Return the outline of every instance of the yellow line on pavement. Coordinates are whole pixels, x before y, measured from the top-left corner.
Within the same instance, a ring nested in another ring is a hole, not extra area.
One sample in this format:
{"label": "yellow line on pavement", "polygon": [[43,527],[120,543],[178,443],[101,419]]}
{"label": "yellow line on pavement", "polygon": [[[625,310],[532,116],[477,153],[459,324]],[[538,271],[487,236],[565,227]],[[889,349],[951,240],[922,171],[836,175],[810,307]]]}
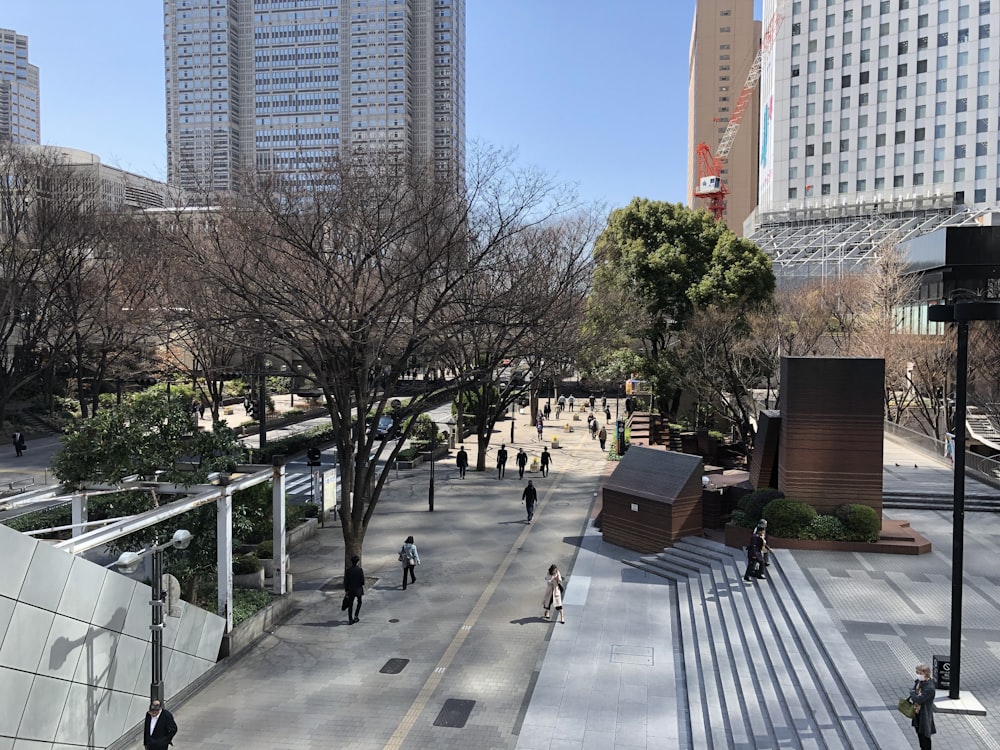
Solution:
{"label": "yellow line on pavement", "polygon": [[[481,595],[479,599],[421,689],[418,695],[390,738],[384,746],[385,750],[400,750],[411,729],[429,701],[455,656],[483,612],[533,526],[529,523],[521,532]],[[561,471],[536,509],[535,518],[539,516],[559,483],[562,476]]]}

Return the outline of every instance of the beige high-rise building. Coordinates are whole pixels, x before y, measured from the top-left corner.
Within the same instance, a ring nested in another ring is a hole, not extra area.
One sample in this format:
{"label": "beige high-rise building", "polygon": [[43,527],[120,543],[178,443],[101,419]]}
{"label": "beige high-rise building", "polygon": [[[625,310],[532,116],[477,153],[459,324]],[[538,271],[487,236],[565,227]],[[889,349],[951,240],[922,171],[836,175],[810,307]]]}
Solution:
{"label": "beige high-rise building", "polygon": [[[688,179],[687,204],[695,208],[704,207],[706,202],[693,196],[698,182],[698,166],[695,151],[698,144],[706,143],[715,154],[743,88],[750,67],[760,46],[761,23],[753,18],[753,2],[749,0],[697,0],[691,40],[689,67]],[[755,91],[742,116],[742,123],[721,175],[729,191],[724,219],[730,229],[742,236],[744,220],[751,214],[757,203],[759,97]]]}

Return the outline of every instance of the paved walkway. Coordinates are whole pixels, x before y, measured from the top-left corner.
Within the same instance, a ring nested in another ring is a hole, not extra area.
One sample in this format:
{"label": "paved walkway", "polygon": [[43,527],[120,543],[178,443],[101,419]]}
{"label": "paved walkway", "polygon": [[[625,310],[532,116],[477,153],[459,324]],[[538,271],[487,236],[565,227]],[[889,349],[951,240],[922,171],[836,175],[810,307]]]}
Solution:
{"label": "paved walkway", "polygon": [[[636,554],[604,543],[590,523],[599,477],[611,468],[588,435],[546,429],[561,440],[550,478],[528,473],[540,490],[534,523],[526,525],[516,467],[500,482],[493,470],[459,479],[451,458],[437,463],[434,513],[427,512],[427,467],[392,477],[368,533],[363,566],[375,581],[368,589],[359,624],[350,626],[340,609],[343,550],[339,529],[329,527],[293,557],[297,607],[291,618],[240,657],[221,667],[215,680],[174,711],[180,725],[179,748],[435,748],[549,750],[697,747],[683,730],[676,683],[668,677],[676,662],[667,584],[621,563]],[[921,557],[787,552],[826,609],[816,621],[828,623],[818,637],[843,639],[855,656],[840,677],[846,691],[862,680],[871,683],[895,726],[880,747],[894,748],[915,737],[891,706],[908,688],[913,665],[947,649],[951,542],[949,514],[925,511],[896,511],[935,544],[933,553]],[[973,692],[990,713],[985,717],[939,715],[935,748],[1000,748],[994,737],[1000,736],[1000,577],[994,564],[1000,517],[969,513],[967,523],[963,689]],[[950,469],[930,458],[886,441],[886,488],[903,484],[950,493]],[[565,626],[541,619],[544,570],[554,561],[568,576]],[[406,535],[414,534],[422,559],[417,583],[402,592],[396,552]],[[756,740],[731,747],[823,747],[791,738]],[[535,435],[523,416],[518,418],[519,438]],[[539,442],[522,443],[533,455],[541,451]],[[509,423],[501,423],[497,441],[509,435]]]}

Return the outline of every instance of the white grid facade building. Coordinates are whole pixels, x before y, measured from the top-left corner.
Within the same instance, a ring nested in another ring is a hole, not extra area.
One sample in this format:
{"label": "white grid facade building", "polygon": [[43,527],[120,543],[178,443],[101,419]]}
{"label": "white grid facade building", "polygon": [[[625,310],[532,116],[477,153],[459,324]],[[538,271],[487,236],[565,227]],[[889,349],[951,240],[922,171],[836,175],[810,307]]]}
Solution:
{"label": "white grid facade building", "polygon": [[[847,255],[862,264],[888,228],[894,238],[975,217],[1000,203],[1000,0],[796,0],[785,4],[785,18],[762,68],[758,209],[748,222],[748,233],[776,258],[832,262]],[[798,269],[776,268],[794,275],[813,275],[816,266]],[[779,3],[765,0],[764,27]],[[839,228],[850,227],[850,237],[842,237]]]}
{"label": "white grid facade building", "polygon": [[28,62],[28,37],[9,29],[0,29],[0,142],[19,144],[40,144],[39,68]]}
{"label": "white grid facade building", "polygon": [[432,162],[439,173],[460,174],[464,159],[465,131],[465,0],[164,0],[167,113],[168,180],[183,187],[216,190],[232,190],[244,169],[298,175],[313,172],[344,147],[384,148],[416,163]]}

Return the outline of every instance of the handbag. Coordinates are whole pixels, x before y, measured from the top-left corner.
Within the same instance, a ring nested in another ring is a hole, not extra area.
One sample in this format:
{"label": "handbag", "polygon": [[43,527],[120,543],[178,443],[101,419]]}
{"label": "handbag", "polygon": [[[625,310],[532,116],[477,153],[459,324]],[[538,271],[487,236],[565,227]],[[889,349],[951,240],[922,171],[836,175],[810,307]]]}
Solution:
{"label": "handbag", "polygon": [[343,611],[348,609],[350,605],[350,598],[347,594],[343,597],[341,609]]}
{"label": "handbag", "polygon": [[407,556],[405,552],[405,549],[401,549],[398,556],[398,561],[400,562],[404,562],[407,558]]}
{"label": "handbag", "polygon": [[908,718],[912,719],[916,716],[916,712],[914,704],[910,702],[909,698],[900,698],[898,702],[898,711]]}

